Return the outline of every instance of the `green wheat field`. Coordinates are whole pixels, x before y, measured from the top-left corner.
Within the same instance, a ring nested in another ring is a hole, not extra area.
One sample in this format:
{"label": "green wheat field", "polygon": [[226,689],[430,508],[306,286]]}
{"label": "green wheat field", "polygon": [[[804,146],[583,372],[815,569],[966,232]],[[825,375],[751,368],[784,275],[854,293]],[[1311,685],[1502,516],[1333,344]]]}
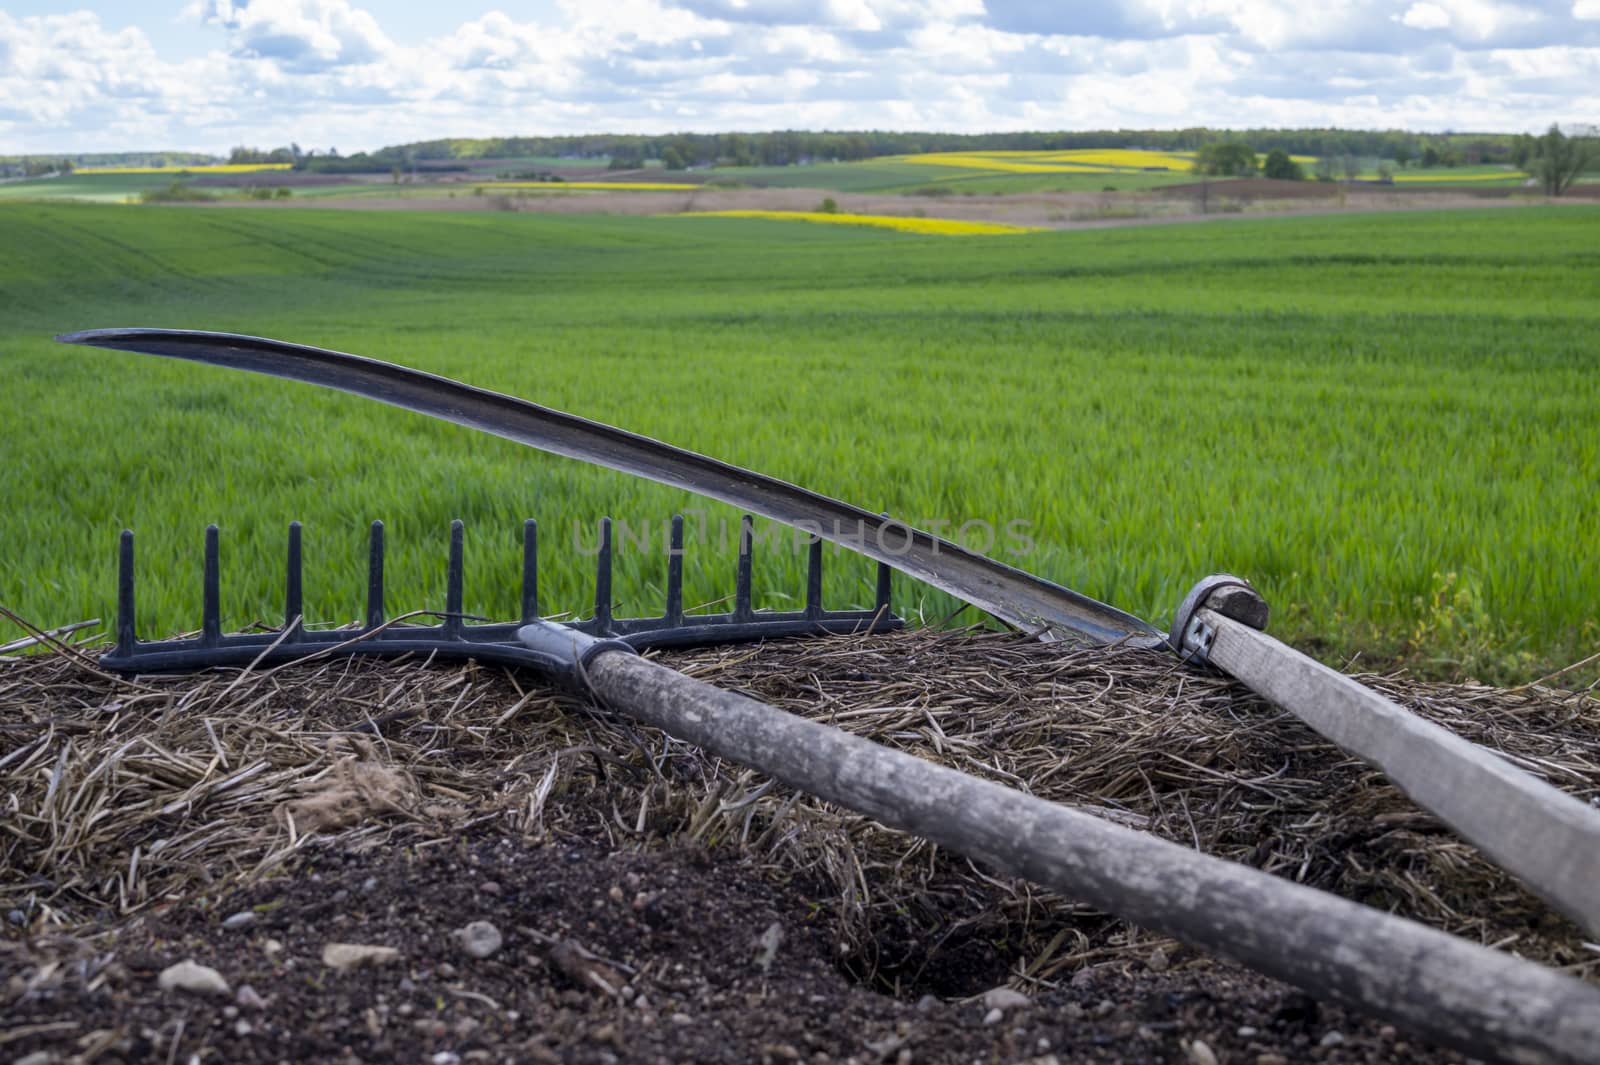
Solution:
{"label": "green wheat field", "polygon": [[[224,626],[280,621],[282,536],[291,519],[305,522],[308,619],[338,625],[361,615],[366,525],[381,517],[388,527],[390,612],[441,608],[449,520],[467,521],[467,610],[497,619],[515,616],[521,519],[540,519],[542,599],[547,609],[586,613],[592,600],[593,522],[607,514],[634,532],[618,556],[619,613],[658,613],[666,565],[662,529],[670,514],[692,507],[687,601],[710,604],[732,593],[734,510],[352,397],[237,372],[52,343],[52,334],[111,325],[219,329],[341,349],[429,370],[657,437],[918,523],[940,523],[1013,563],[1163,624],[1194,580],[1224,570],[1256,581],[1276,613],[1270,630],[1331,661],[1400,662],[1424,673],[1527,680],[1600,646],[1600,207],[1308,217],[962,238],[763,220],[0,203],[0,604],[43,627],[112,616],[118,531],[138,533],[141,637],[198,628],[202,529],[222,526]],[[764,543],[756,570],[758,606],[790,607],[803,590],[801,558],[789,541]],[[979,620],[947,598],[902,580],[896,607],[932,625]],[[826,587],[831,606],[870,601],[872,565],[839,554]]]}

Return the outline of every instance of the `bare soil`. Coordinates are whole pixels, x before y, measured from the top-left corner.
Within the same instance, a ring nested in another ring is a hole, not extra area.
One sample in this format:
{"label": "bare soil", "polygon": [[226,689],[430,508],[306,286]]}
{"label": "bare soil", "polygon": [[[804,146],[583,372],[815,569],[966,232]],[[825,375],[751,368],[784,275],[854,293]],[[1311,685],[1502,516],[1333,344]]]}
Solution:
{"label": "bare soil", "polygon": [[[43,1050],[62,1060],[365,1061],[628,1062],[758,1062],[1185,1061],[1196,1038],[1225,1061],[1259,1061],[1262,1055],[1335,1063],[1384,1061],[1409,1049],[1399,1033],[1230,965],[1174,948],[1162,972],[1134,960],[1089,967],[993,1020],[980,992],[1005,983],[1006,965],[989,943],[957,950],[896,995],[864,984],[841,968],[822,886],[776,881],[731,853],[690,844],[616,848],[600,832],[529,841],[483,823],[451,839],[402,832],[379,847],[315,846],[279,876],[196,904],[173,904],[119,935],[9,941],[0,960],[10,991],[2,1046],[15,1057]],[[260,1000],[159,991],[156,977],[168,965],[191,959],[219,970],[234,988],[247,984]],[[320,959],[326,942],[395,946],[398,962],[349,972],[333,972]],[[492,922],[504,944],[486,960],[466,957],[452,933],[470,920]],[[219,920],[239,912],[257,915],[247,929],[225,930]],[[1459,1062],[1458,1056],[1417,1046],[1415,1060]],[[762,935],[778,941],[767,962]]]}

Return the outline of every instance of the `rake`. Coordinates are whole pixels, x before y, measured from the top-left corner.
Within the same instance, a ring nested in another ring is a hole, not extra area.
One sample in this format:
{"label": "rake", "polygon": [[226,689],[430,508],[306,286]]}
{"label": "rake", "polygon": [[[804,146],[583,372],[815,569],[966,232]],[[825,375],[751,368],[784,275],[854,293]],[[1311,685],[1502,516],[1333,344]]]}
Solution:
{"label": "rake", "polygon": [[[195,637],[155,641],[138,641],[135,631],[136,606],[134,532],[126,529],[120,537],[116,645],[100,662],[110,669],[126,672],[186,671],[215,667],[275,664],[333,652],[379,657],[427,656],[446,661],[476,660],[505,666],[523,666],[565,676],[569,662],[518,639],[518,632],[538,623],[538,522],[528,518],[522,528],[521,620],[505,623],[469,624],[464,613],[464,522],[452,521],[446,577],[446,601],[440,625],[393,624],[386,618],[385,528],[381,520],[371,523],[364,621],[354,629],[307,629],[303,614],[303,542],[301,522],[288,525],[283,628],[277,632],[224,634],[221,621],[219,529],[214,523],[205,529],[201,628]],[[892,571],[887,564],[878,564],[875,605],[869,610],[828,610],[822,605],[823,555],[821,538],[810,538],[804,607],[797,611],[755,610],[752,605],[753,521],[747,514],[741,521],[733,610],[722,613],[685,613],[683,601],[684,526],[681,515],[671,519],[665,605],[659,617],[614,616],[612,520],[600,519],[593,614],[590,618],[559,623],[562,630],[611,640],[631,650],[745,642],[810,635],[893,631],[905,623],[891,611]]]}
{"label": "rake", "polygon": [[[1389,775],[1408,794],[1592,933],[1600,934],[1600,812],[1266,636],[1267,605],[1247,582],[1227,575],[1208,576],[1184,598],[1168,634],[1120,610],[912,527],[781,481],[585,419],[389,363],[260,338],[188,331],[133,329],[75,333],[60,340],[263,372],[346,391],[721,500],[809,533],[811,555],[804,611],[776,614],[750,609],[750,517],[743,520],[734,610],[726,615],[684,615],[681,598],[681,523],[675,521],[666,610],[659,618],[612,618],[609,536],[604,522],[594,618],[566,623],[537,616],[536,529],[525,527],[522,619],[514,623],[468,625],[461,613],[462,526],[453,525],[444,623],[412,627],[385,623],[382,526],[373,526],[365,625],[357,631],[308,632],[301,621],[300,534],[291,525],[284,628],[274,635],[221,633],[217,532],[207,530],[203,630],[187,639],[142,643],[134,637],[132,533],[122,539],[117,647],[103,661],[123,672],[242,664],[334,653],[439,654],[534,667],[552,680],[584,689],[608,707],[826,799],[1313,992],[1387,1018],[1481,1059],[1520,1063],[1589,1061],[1600,1042],[1600,992],[1570,977],[1411,922],[939,766],[699,682],[638,654],[643,649],[727,639],[759,639],[815,632],[874,631],[903,623],[891,613],[888,566],[943,590],[1040,639],[1173,650],[1187,663],[1226,671]],[[831,540],[879,562],[878,599],[873,610],[829,612],[821,602],[820,541]]]}

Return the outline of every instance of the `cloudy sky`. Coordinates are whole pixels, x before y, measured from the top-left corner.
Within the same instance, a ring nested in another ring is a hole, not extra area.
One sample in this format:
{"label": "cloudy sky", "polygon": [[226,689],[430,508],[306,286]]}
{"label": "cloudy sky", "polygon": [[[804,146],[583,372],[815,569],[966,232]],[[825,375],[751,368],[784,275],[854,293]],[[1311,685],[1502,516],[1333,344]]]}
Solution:
{"label": "cloudy sky", "polygon": [[984,130],[1270,125],[1538,131],[1552,123],[1600,122],[1600,0],[1335,0],[1317,5],[1298,0],[740,0],[455,0],[0,0],[0,154],[153,149],[225,150],[236,144],[356,150],[440,136],[790,128]]}

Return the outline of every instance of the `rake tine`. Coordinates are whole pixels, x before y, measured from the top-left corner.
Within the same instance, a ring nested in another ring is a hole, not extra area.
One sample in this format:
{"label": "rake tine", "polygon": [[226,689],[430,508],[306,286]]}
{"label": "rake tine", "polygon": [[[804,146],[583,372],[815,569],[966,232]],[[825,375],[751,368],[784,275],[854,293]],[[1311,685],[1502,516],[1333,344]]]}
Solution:
{"label": "rake tine", "polygon": [[675,514],[671,520],[668,560],[667,595],[665,617],[668,625],[675,626],[682,624],[683,614],[683,594],[682,590],[683,570],[683,517]]}
{"label": "rake tine", "polygon": [[292,521],[288,528],[286,573],[285,616],[286,641],[296,640],[303,628],[303,579],[302,556],[302,524],[298,521]]}
{"label": "rake tine", "polygon": [[533,519],[525,519],[523,529],[523,563],[521,601],[521,619],[523,624],[528,624],[537,619],[538,611],[537,577],[538,573],[537,558],[537,521]]}
{"label": "rake tine", "polygon": [[600,541],[597,556],[594,623],[596,635],[609,635],[612,630],[612,523],[610,517],[602,517],[599,524]]}
{"label": "rake tine", "polygon": [[822,603],[823,589],[823,541],[819,536],[812,534],[809,541],[805,599],[805,612],[808,618],[820,618],[823,611]]}
{"label": "rake tine", "polygon": [[735,602],[733,617],[736,622],[750,621],[753,615],[751,600],[752,577],[753,529],[753,517],[746,513],[741,519],[736,581]]}
{"label": "rake tine", "polygon": [[384,577],[385,537],[383,521],[372,522],[370,535],[368,589],[365,627],[368,631],[381,627],[384,622]]}
{"label": "rake tine", "polygon": [[217,525],[211,524],[206,528],[204,555],[202,630],[202,646],[215,646],[220,642],[221,632],[220,618],[219,533]]}
{"label": "rake tine", "polygon": [[136,604],[135,600],[134,537],[132,530],[125,529],[121,534],[119,548],[117,635],[116,654],[121,655],[131,654],[136,640],[135,629]]}
{"label": "rake tine", "polygon": [[443,623],[444,637],[454,639],[461,638],[463,604],[464,524],[459,518],[451,522],[449,554],[447,574],[446,616]]}
{"label": "rake tine", "polygon": [[888,564],[880,562],[877,568],[875,615],[872,627],[876,628],[880,620],[889,616],[891,607],[892,589],[892,569]]}

